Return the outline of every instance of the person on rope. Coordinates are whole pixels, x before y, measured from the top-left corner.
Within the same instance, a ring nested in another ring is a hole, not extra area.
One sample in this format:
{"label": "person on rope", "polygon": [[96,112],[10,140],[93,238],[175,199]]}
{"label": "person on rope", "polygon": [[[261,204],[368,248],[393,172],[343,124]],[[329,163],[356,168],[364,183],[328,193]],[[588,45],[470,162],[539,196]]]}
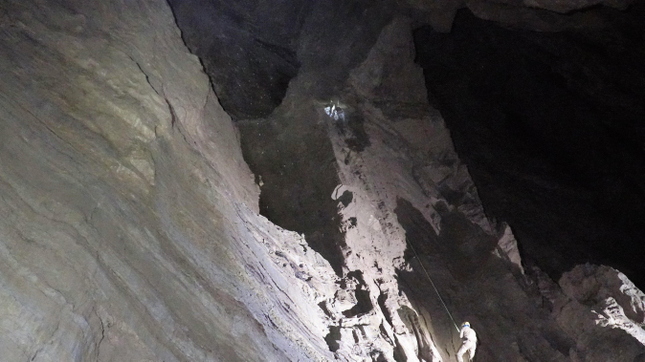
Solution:
{"label": "person on rope", "polygon": [[474,357],[477,343],[477,337],[476,333],[470,326],[470,322],[464,322],[460,331],[460,337],[462,341],[462,344],[457,353],[457,358],[459,362],[463,362],[463,355],[469,352],[469,361],[472,361]]}

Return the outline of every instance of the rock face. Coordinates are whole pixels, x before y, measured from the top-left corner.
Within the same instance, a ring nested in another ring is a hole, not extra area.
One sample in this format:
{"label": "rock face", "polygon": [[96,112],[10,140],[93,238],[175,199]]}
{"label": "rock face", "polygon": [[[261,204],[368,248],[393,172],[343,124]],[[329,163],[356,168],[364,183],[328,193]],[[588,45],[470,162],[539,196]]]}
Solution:
{"label": "rock face", "polygon": [[[3,0],[0,18],[0,173],[0,350],[5,361],[453,361],[460,343],[455,326],[467,318],[481,336],[476,361],[639,361],[645,359],[643,324],[645,295],[623,274],[609,267],[586,264],[564,273],[557,283],[536,264],[524,263],[524,237],[514,238],[515,224],[488,219],[469,173],[478,166],[461,162],[442,116],[429,102],[422,68],[414,63],[413,20],[405,15],[409,10],[388,2],[276,2],[272,8],[261,2],[188,2],[152,0],[81,2]],[[184,41],[203,61],[190,53]]]}
{"label": "rock face", "polygon": [[184,29],[183,36],[193,53],[202,58],[213,82],[214,88],[225,110],[234,118],[254,118],[267,116],[278,106],[284,96],[290,79],[296,75],[300,65],[296,57],[296,43],[302,28],[304,20],[311,7],[309,1],[251,1],[239,2],[204,0],[169,0],[179,25]]}
{"label": "rock face", "polygon": [[[1,305],[0,349],[4,361],[199,361],[326,360],[332,357],[323,339],[325,328],[316,300],[334,287],[324,274],[309,283],[296,276],[305,274],[318,276],[317,268],[329,269],[328,264],[310,251],[302,251],[304,240],[293,232],[283,231],[256,214],[258,189],[242,157],[235,128],[221,108],[198,61],[184,46],[169,7],[162,1],[118,2],[102,2],[100,6],[79,1],[64,7],[52,2],[4,2],[2,22],[0,164]],[[289,272],[282,272],[286,258]]]}
{"label": "rock face", "polygon": [[339,0],[314,2],[305,0],[291,1],[245,1],[232,3],[224,0],[171,0],[171,4],[179,25],[183,30],[183,37],[192,51],[202,59],[207,72],[213,81],[215,90],[225,110],[235,119],[250,119],[265,118],[278,106],[285,95],[289,81],[296,75],[302,65],[304,73],[325,68],[326,76],[318,78],[308,86],[311,92],[332,94],[347,75],[347,70],[359,63],[360,58],[374,41],[379,29],[391,18],[392,1],[348,1]]}
{"label": "rock face", "polygon": [[424,67],[427,84],[453,135],[458,152],[468,165],[489,214],[510,224],[520,240],[525,255],[556,279],[576,264],[588,261],[617,266],[642,288],[645,283],[645,269],[639,258],[645,250],[641,241],[645,231],[643,217],[645,162],[642,121],[645,117],[642,101],[645,97],[645,40],[641,21],[645,8],[641,2],[627,14],[605,9],[595,13],[606,25],[600,29],[581,29],[554,34],[507,30],[463,12],[458,16],[451,35],[438,34],[427,26],[416,33],[420,64]]}
{"label": "rock face", "polygon": [[[602,351],[604,360],[639,360],[645,357],[643,353],[634,358],[633,350],[642,350],[641,344],[645,343],[645,330],[641,327],[644,321],[645,301],[645,295],[628,280],[625,275],[612,268],[595,266],[587,264],[578,266],[570,272],[564,274],[559,283],[565,296],[556,301],[557,321],[565,329],[576,330],[575,333],[581,336],[578,340],[579,348],[582,352],[578,358],[584,360],[589,357],[584,352],[592,349]],[[623,343],[618,351],[614,347],[615,340],[622,337],[625,331],[635,338]],[[612,329],[612,332],[600,331],[596,328],[597,324]],[[591,306],[593,315],[587,312]]]}

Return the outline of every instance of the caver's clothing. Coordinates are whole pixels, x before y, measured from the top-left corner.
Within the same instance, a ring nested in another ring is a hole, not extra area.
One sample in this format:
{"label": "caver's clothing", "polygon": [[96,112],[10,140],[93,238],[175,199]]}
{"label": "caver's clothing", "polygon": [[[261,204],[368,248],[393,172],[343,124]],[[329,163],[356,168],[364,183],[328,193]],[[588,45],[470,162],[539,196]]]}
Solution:
{"label": "caver's clothing", "polygon": [[475,355],[477,340],[477,336],[475,331],[466,323],[462,328],[460,332],[460,337],[462,340],[462,344],[460,348],[457,353],[457,357],[459,362],[463,362],[463,355],[469,352],[469,360],[473,359]]}

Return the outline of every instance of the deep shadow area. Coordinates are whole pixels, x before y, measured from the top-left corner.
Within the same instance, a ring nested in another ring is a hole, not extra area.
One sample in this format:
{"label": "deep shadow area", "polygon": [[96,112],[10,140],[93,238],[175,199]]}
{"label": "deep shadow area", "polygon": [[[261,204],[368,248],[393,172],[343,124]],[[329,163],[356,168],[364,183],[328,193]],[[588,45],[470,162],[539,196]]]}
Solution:
{"label": "deep shadow area", "polygon": [[326,1],[309,1],[311,9],[304,23],[298,45],[297,56],[302,65],[300,73],[313,78],[311,82],[307,82],[307,92],[314,94],[318,99],[332,98],[338,95],[344,86],[350,71],[363,61],[377,39],[381,31],[391,20],[395,12],[396,2],[391,0],[380,1],[364,0],[328,0]]}
{"label": "deep shadow area", "polygon": [[644,151],[645,129],[645,30],[643,1],[638,1],[626,13],[604,7],[592,10],[608,24],[603,29],[586,29],[557,33],[542,33],[502,28],[494,23],[478,19],[466,10],[458,12],[451,34],[438,34],[428,27],[419,28],[414,34],[419,63],[424,69],[427,87],[445,119],[460,157],[468,166],[488,215],[509,222],[518,240],[525,263],[535,263],[556,279],[576,264],[585,262],[602,263],[617,267],[643,289],[645,285],[645,265],[641,260],[645,247],[642,241],[645,230],[645,155]]}
{"label": "deep shadow area", "polygon": [[373,306],[370,297],[370,293],[364,280],[362,272],[358,270],[347,273],[347,278],[353,278],[357,280],[358,284],[355,291],[355,295],[357,302],[353,307],[348,310],[343,311],[343,315],[349,318],[362,315],[369,312],[373,310]]}
{"label": "deep shadow area", "polygon": [[328,137],[325,125],[300,122],[262,120],[242,122],[238,125],[242,135],[242,148],[245,159],[256,175],[256,181],[261,185],[260,206],[260,213],[276,224],[286,229],[303,233],[310,247],[322,255],[331,265],[337,275],[342,276],[342,267],[344,263],[343,249],[346,245],[344,233],[341,229],[341,218],[338,214],[338,209],[342,202],[335,201],[330,197],[340,181],[337,174],[335,156]]}
{"label": "deep shadow area", "polygon": [[[440,232],[438,236],[432,226],[418,209],[407,200],[399,199],[395,211],[399,222],[406,232],[407,249],[404,254],[406,268],[398,269],[396,275],[400,289],[410,300],[414,310],[402,308],[397,311],[410,330],[414,331],[421,357],[430,360],[429,339],[444,353],[454,353],[459,346],[457,324],[464,320],[475,322],[480,332],[485,331],[487,322],[492,315],[503,315],[497,322],[508,325],[500,327],[507,332],[519,321],[513,316],[521,316],[531,323],[540,324],[548,341],[556,348],[568,352],[574,345],[557,326],[544,318],[547,314],[540,310],[527,307],[527,300],[522,296],[525,291],[519,281],[525,278],[516,278],[520,271],[508,261],[491,253],[497,244],[497,238],[487,234],[457,211],[438,208],[441,216]],[[518,338],[517,345],[528,361],[547,361],[554,360],[550,350],[534,347],[535,338]],[[487,340],[492,336],[481,333],[477,360],[488,361],[509,361],[509,350],[491,348]]]}
{"label": "deep shadow area", "polygon": [[259,1],[249,0],[229,1],[219,0],[169,0],[176,21],[182,32],[182,37],[192,53],[199,57],[223,107],[234,120],[263,118],[269,116],[284,99],[290,81],[300,73],[317,74],[308,86],[310,92],[321,98],[333,97],[342,88],[350,70],[360,63],[376,40],[381,29],[391,20],[395,2],[389,1],[376,2],[368,0],[332,0],[324,1],[290,0]]}
{"label": "deep shadow area", "polygon": [[325,336],[325,340],[331,352],[336,352],[340,347],[340,346],[339,342],[341,338],[341,334],[340,331],[341,327],[337,326],[330,326],[329,329],[329,333]]}
{"label": "deep shadow area", "polygon": [[290,1],[279,0],[270,2],[203,0],[169,0],[178,25],[181,29],[183,39],[193,53],[200,57],[205,70],[211,79],[214,89],[223,107],[234,119],[257,118],[268,116],[281,102],[285,95],[289,82],[298,72],[300,65],[296,55],[298,38],[305,20],[311,9],[312,3],[304,0]]}
{"label": "deep shadow area", "polygon": [[340,134],[347,137],[345,141],[346,144],[349,149],[355,152],[361,152],[371,145],[368,134],[366,132],[363,125],[364,121],[360,115],[354,112],[346,112],[343,120],[336,122],[336,128]]}
{"label": "deep shadow area", "polygon": [[[404,255],[406,262],[410,263],[419,256],[417,263],[429,257],[442,258],[445,262],[452,275],[458,279],[465,279],[476,273],[482,262],[488,258],[490,253],[496,245],[496,240],[470,221],[464,215],[457,211],[440,210],[441,220],[441,231],[438,236],[430,223],[425,219],[424,215],[407,200],[401,198],[397,200],[397,206],[394,211],[400,224],[405,229],[407,246]],[[422,270],[415,270],[420,283],[428,283],[427,278]],[[399,272],[399,277],[408,274]],[[409,281],[414,285],[414,276]]]}
{"label": "deep shadow area", "polygon": [[[451,330],[450,322],[440,304],[441,302],[434,287],[441,289],[453,281],[446,278],[446,273],[462,278],[462,284],[475,270],[470,258],[459,250],[459,243],[466,234],[456,235],[457,230],[465,230],[470,229],[464,225],[442,225],[447,229],[456,228],[451,232],[445,231],[443,237],[437,234],[432,226],[425,218],[422,213],[406,200],[399,197],[395,211],[399,224],[403,227],[406,233],[406,249],[404,253],[406,264],[410,266],[411,270],[397,270],[397,278],[400,288],[410,300],[416,311],[424,310],[430,311],[436,318],[434,322],[436,327],[445,326],[446,330]],[[421,332],[416,312],[402,309],[398,313],[411,330],[415,331],[418,344],[424,345],[425,337]],[[449,333],[441,333],[435,343],[442,345],[449,345],[451,341]],[[441,271],[441,274],[434,274],[433,271]],[[431,274],[432,282],[427,278]]]}

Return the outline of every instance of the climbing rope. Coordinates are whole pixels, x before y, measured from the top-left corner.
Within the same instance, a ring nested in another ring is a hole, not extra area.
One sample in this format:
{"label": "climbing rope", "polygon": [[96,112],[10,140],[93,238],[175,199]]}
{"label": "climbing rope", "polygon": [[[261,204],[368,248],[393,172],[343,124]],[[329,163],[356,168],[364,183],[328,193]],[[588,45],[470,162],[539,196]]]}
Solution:
{"label": "climbing rope", "polygon": [[419,262],[426,275],[443,306],[450,318],[457,331],[458,332],[459,332],[459,328],[456,322],[448,308],[436,286],[425,267],[424,267],[423,263],[411,242],[406,241],[408,245],[410,245],[411,248],[416,258]]}

